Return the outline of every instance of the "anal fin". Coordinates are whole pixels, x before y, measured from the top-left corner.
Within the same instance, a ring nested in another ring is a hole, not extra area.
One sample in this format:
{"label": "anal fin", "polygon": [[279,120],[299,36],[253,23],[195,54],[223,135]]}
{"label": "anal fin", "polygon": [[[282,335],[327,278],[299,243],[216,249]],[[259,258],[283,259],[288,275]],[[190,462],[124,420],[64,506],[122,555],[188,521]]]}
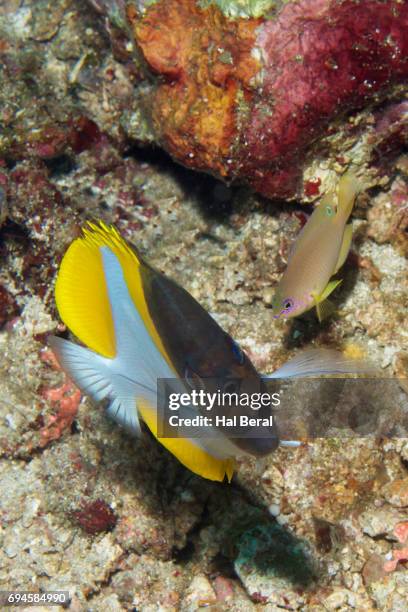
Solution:
{"label": "anal fin", "polygon": [[157,440],[185,466],[194,473],[210,480],[223,482],[225,475],[230,483],[235,469],[235,462],[234,458],[218,458],[213,455],[202,447],[198,439],[160,437],[158,434],[158,420],[156,411],[144,400],[140,399],[138,406],[141,417]]}

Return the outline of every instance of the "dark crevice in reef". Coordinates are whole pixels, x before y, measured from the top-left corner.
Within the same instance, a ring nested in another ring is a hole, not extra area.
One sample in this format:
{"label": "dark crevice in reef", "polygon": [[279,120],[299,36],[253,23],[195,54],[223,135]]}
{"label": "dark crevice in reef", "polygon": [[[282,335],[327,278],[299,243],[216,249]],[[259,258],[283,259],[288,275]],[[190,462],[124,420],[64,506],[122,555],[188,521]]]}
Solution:
{"label": "dark crevice in reef", "polygon": [[49,178],[55,178],[69,174],[78,167],[78,166],[74,159],[70,155],[66,154],[63,154],[53,158],[44,160],[44,163],[47,167],[49,171]]}
{"label": "dark crevice in reef", "polygon": [[24,227],[20,225],[9,219],[6,219],[0,230],[0,257],[5,255],[4,251],[6,247],[6,241],[10,241],[14,243],[20,247],[20,248],[25,249],[30,245],[30,239],[28,230]]}
{"label": "dark crevice in reef", "polygon": [[22,461],[27,464],[31,463],[33,459],[43,454],[47,447],[36,446],[26,451],[23,450],[15,452],[5,452],[1,455],[0,460],[4,460],[9,461],[9,460],[16,461]]}
{"label": "dark crevice in reef", "polygon": [[13,170],[14,168],[17,164],[18,163],[17,160],[10,157],[4,157],[3,159],[5,163],[6,168],[9,170]]}
{"label": "dark crevice in reef", "polygon": [[405,470],[408,470],[408,459],[406,459],[402,457],[401,456],[401,461],[402,465]]}
{"label": "dark crevice in reef", "polygon": [[121,565],[126,558],[130,553],[126,556],[125,550],[122,556],[117,560],[116,567],[111,570],[106,578],[102,581],[97,584],[95,589],[92,590],[87,594],[86,599],[87,602],[91,602],[94,597],[98,596],[103,588],[110,587],[113,577],[117,574],[122,571]]}
{"label": "dark crevice in reef", "polygon": [[201,515],[194,525],[186,535],[186,543],[183,548],[178,549],[174,547],[172,553],[172,557],[175,562],[181,565],[185,564],[192,560],[193,560],[196,549],[194,541],[196,536],[200,533],[203,528],[211,524],[209,509],[207,502],[204,502]]}
{"label": "dark crevice in reef", "polygon": [[195,201],[205,219],[211,221],[226,222],[236,206],[233,207],[233,197],[236,190],[210,175],[191,170],[177,163],[164,151],[155,147],[144,148],[132,146],[124,153],[124,158],[130,157],[140,163],[147,164],[160,172],[169,173],[174,177],[186,195]]}
{"label": "dark crevice in reef", "polygon": [[151,146],[138,146],[135,144],[131,144],[125,151],[123,155],[124,159],[131,158],[141,164],[145,164],[156,169],[163,170],[181,167],[174,161],[169,154],[162,149],[153,145]]}
{"label": "dark crevice in reef", "polygon": [[172,555],[172,558],[177,564],[182,565],[192,560],[194,556],[195,551],[195,547],[193,542],[189,538],[184,547],[180,549],[174,548]]}

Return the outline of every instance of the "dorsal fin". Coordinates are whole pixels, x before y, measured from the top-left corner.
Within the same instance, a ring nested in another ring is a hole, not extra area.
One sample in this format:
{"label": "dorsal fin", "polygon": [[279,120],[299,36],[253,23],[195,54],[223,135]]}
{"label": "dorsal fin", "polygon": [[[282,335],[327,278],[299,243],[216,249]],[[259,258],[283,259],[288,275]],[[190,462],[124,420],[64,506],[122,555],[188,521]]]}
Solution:
{"label": "dorsal fin", "polygon": [[355,200],[362,187],[360,182],[352,171],[348,170],[340,179],[338,187],[338,213],[345,224],[351,214]]}
{"label": "dorsal fin", "polygon": [[89,222],[82,232],[82,236],[73,241],[63,258],[57,280],[55,292],[57,305],[61,318],[73,333],[87,346],[103,356],[113,358],[116,352],[114,328],[101,252],[101,247],[108,247],[119,260],[133,302],[143,320],[150,335],[158,348],[168,362],[168,357],[158,334],[149,314],[141,280],[140,269],[143,264],[135,251],[121,236],[115,228],[100,221],[96,223]]}
{"label": "dorsal fin", "polygon": [[55,297],[58,310],[63,321],[72,332],[80,339],[82,343],[103,356],[113,358],[115,354],[115,345],[114,330],[104,273],[102,259],[98,243],[94,240],[90,231],[83,229],[83,236],[73,241],[63,258],[58,274],[55,291]]}

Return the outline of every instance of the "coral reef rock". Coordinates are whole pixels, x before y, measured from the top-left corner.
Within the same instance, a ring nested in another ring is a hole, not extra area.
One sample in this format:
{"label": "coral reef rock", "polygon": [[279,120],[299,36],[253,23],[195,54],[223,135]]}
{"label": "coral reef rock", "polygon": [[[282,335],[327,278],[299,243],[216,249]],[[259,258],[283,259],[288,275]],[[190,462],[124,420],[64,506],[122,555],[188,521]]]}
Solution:
{"label": "coral reef rock", "polygon": [[127,21],[132,30],[136,49],[143,58],[148,74],[154,78],[145,92],[145,105],[149,110],[156,139],[173,157],[188,167],[212,173],[227,180],[245,182],[264,195],[277,198],[311,197],[325,192],[333,172],[350,162],[383,168],[395,145],[406,140],[406,105],[404,101],[404,80],[408,75],[408,6],[406,2],[370,0],[302,0],[298,2],[236,2],[181,0],[162,0],[158,2],[126,2],[126,10],[123,2],[97,2],[99,10],[107,13],[117,23]]}

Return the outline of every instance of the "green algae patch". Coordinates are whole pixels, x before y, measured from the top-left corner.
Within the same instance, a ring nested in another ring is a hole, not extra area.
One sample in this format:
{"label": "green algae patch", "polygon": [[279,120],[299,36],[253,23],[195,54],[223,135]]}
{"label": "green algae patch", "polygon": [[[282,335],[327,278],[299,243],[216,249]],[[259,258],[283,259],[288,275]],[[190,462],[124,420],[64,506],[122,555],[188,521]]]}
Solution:
{"label": "green algae patch", "polygon": [[306,587],[312,583],[316,575],[314,565],[306,543],[292,535],[289,531],[278,524],[264,524],[252,528],[244,532],[236,543],[238,554],[235,561],[235,567],[239,575],[240,570],[253,571],[266,575],[286,578],[292,584]]}
{"label": "green algae patch", "polygon": [[216,5],[224,15],[230,18],[259,18],[282,4],[273,0],[199,0],[198,5],[202,8],[207,8],[211,5]]}

